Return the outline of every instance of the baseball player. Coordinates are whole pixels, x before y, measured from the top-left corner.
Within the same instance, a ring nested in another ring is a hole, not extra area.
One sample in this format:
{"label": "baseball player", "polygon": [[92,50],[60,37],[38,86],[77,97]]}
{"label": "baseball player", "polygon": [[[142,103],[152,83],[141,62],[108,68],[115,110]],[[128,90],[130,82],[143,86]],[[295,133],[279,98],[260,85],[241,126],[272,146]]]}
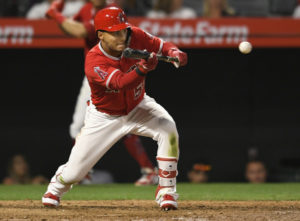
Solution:
{"label": "baseball player", "polygon": [[[93,20],[94,16],[98,10],[111,5],[106,5],[106,0],[91,0],[91,2],[85,4],[79,12],[72,18],[65,18],[61,13],[64,7],[64,0],[54,0],[46,14],[46,16],[55,20],[65,32],[74,37],[85,37],[85,54],[97,43],[98,39],[94,30],[94,22]],[[138,163],[141,168],[142,176],[134,183],[137,186],[157,184],[158,181],[157,172],[149,158],[138,136],[134,135],[126,135],[123,140],[123,142],[127,150]],[[77,100],[73,116],[73,120],[70,126],[70,135],[74,141],[84,124],[85,110],[87,106],[87,102],[90,98],[91,91],[86,77],[84,77],[83,81]]]}
{"label": "baseball player", "polygon": [[[177,196],[176,189],[177,163],[179,157],[178,134],[175,122],[168,112],[152,98],[145,94],[145,79],[149,72],[155,69],[158,62],[156,54],[160,54],[178,58],[178,62],[173,64],[178,67],[187,64],[187,55],[170,42],[166,42],[141,30],[127,23],[126,14],[118,7],[109,7],[99,11],[94,18],[95,30],[100,41],[87,53],[85,64],[85,71],[91,90],[91,100],[86,110],[85,123],[80,133],[77,137],[69,158],[66,164],[60,166],[53,177],[41,202],[46,206],[59,206],[61,196],[71,188],[73,184],[81,180],[86,174],[120,138],[128,134],[150,137],[158,142],[157,158],[159,173],[159,184],[155,194],[155,198],[160,207],[165,210],[177,209]],[[121,52],[127,47],[152,52],[150,58],[138,60],[124,57]]]}

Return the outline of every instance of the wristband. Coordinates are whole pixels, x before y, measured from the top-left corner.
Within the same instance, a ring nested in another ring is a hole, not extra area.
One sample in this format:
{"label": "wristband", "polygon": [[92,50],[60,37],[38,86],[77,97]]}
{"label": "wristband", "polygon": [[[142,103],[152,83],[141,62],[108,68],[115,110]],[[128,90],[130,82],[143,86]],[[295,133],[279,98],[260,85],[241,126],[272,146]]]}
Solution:
{"label": "wristband", "polygon": [[57,12],[55,14],[55,18],[54,19],[60,24],[62,24],[65,19],[66,19],[61,13]]}
{"label": "wristband", "polygon": [[147,74],[142,71],[137,67],[136,69],[135,69],[137,74],[141,76],[147,76],[145,75]]}

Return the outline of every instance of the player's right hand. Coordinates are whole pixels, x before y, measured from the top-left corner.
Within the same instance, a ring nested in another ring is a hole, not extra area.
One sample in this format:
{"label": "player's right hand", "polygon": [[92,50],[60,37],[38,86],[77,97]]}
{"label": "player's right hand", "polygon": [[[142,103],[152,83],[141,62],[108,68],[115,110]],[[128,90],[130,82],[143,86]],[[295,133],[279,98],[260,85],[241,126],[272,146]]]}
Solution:
{"label": "player's right hand", "polygon": [[181,66],[183,66],[187,64],[187,59],[188,61],[187,55],[186,53],[181,51],[178,49],[171,49],[170,51],[169,49],[168,55],[172,57],[177,57],[179,61],[180,62],[174,62],[175,67],[177,68]]}
{"label": "player's right hand", "polygon": [[156,53],[152,52],[147,60],[142,59],[138,64],[138,66],[139,70],[146,74],[147,73],[150,71],[155,69],[158,63],[158,59],[157,58]]}
{"label": "player's right hand", "polygon": [[65,1],[66,0],[54,0],[51,4],[50,8],[52,8],[58,11],[58,12],[62,12],[64,7]]}
{"label": "player's right hand", "polygon": [[60,25],[65,19],[65,17],[60,13],[63,9],[64,5],[64,0],[56,0],[54,1],[53,1],[49,8],[46,12],[46,17],[49,18],[56,20]]}
{"label": "player's right hand", "polygon": [[47,18],[51,18],[54,19],[57,12],[61,12],[63,10],[65,1],[63,0],[54,0],[51,4],[49,8],[46,12],[46,16]]}
{"label": "player's right hand", "polygon": [[53,19],[54,19],[55,15],[55,14],[58,12],[50,7],[46,12],[46,18]]}

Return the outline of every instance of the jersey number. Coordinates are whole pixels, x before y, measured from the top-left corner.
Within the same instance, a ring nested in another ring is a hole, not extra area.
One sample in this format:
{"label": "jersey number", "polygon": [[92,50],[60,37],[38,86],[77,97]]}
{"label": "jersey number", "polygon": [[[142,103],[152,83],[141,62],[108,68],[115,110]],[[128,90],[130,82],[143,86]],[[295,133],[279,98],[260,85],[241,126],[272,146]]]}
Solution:
{"label": "jersey number", "polygon": [[135,100],[139,98],[143,90],[144,86],[144,82],[140,83],[134,90],[134,98]]}

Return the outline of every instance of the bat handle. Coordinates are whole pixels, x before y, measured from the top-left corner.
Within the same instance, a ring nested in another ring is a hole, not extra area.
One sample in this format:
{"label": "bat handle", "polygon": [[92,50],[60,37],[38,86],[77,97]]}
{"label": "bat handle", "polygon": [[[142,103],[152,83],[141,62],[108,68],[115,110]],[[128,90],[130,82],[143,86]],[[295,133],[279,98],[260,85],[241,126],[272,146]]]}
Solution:
{"label": "bat handle", "polygon": [[176,57],[165,56],[161,55],[157,55],[158,60],[166,62],[179,62],[179,59]]}

